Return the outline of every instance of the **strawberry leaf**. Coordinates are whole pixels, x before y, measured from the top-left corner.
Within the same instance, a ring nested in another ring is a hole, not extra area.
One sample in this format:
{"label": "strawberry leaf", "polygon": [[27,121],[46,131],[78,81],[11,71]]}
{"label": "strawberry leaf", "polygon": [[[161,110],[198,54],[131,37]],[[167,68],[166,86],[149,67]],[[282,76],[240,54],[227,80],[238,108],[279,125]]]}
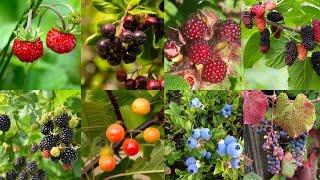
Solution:
{"label": "strawberry leaf", "polygon": [[243,111],[244,120],[244,124],[255,125],[257,125],[263,118],[268,109],[268,100],[266,96],[262,92],[258,91],[245,91],[243,94],[244,98]]}
{"label": "strawberry leaf", "polygon": [[274,113],[275,119],[274,117],[274,122],[279,125],[287,132],[289,136],[294,138],[295,137],[299,136],[300,134],[304,132],[308,132],[312,127],[316,119],[315,108],[312,102],[303,94],[298,94],[295,100],[293,101],[289,100],[288,95],[284,93],[280,93],[278,97]]}

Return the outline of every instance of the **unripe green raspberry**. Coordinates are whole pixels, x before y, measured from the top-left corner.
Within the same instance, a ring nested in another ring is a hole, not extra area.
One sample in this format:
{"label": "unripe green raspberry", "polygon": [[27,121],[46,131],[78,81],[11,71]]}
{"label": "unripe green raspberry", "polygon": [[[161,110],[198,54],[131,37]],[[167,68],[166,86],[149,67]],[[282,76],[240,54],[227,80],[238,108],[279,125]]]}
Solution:
{"label": "unripe green raspberry", "polygon": [[56,157],[60,156],[60,151],[59,147],[54,147],[50,150],[50,154],[54,157]]}
{"label": "unripe green raspberry", "polygon": [[69,127],[72,128],[76,128],[79,122],[80,118],[75,115],[76,116],[72,116],[71,120],[69,122]]}
{"label": "unripe green raspberry", "polygon": [[65,106],[61,105],[62,106],[57,107],[54,112],[54,116],[58,116],[63,114],[67,112],[67,108]]}

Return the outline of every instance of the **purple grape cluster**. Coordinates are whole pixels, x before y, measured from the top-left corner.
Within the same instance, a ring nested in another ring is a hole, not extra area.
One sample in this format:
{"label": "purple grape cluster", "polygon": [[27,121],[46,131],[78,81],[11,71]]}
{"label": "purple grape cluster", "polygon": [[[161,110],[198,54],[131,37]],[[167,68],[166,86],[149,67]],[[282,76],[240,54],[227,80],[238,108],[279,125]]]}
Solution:
{"label": "purple grape cluster", "polygon": [[306,148],[307,138],[307,133],[303,133],[296,138],[291,140],[290,143],[290,147],[291,153],[293,157],[295,160],[295,164],[298,166],[302,166],[302,162],[304,157],[304,153],[306,152]]}

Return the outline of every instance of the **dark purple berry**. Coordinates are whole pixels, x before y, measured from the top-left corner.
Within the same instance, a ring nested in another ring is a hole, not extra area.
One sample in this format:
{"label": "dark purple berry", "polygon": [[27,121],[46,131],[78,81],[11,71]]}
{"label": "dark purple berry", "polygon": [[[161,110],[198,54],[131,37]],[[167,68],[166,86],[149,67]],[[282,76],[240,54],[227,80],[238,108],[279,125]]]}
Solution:
{"label": "dark purple berry", "polygon": [[109,39],[103,38],[104,39],[99,39],[101,40],[97,41],[96,46],[97,52],[103,54],[104,54],[110,51],[109,47],[111,43]]}
{"label": "dark purple berry", "polygon": [[243,12],[241,17],[244,25],[245,25],[246,28],[251,29],[252,29],[253,23],[253,16],[251,12],[250,11],[247,11]]}
{"label": "dark purple berry", "polygon": [[285,59],[285,64],[289,66],[291,66],[294,62],[296,59],[298,54],[297,51],[297,47],[295,42],[294,41],[290,41],[286,44]]}
{"label": "dark purple berry", "polygon": [[138,23],[138,19],[137,21],[138,17],[136,16],[128,15],[124,18],[124,22],[123,25],[125,29],[133,31],[135,30]]}
{"label": "dark purple berry", "polygon": [[157,18],[152,16],[148,16],[145,22],[145,23],[148,27],[151,26],[156,25],[158,23]]}
{"label": "dark purple berry", "polygon": [[141,76],[137,76],[135,79],[135,81],[136,87],[134,88],[139,89],[146,89],[147,81],[147,79],[145,77]]}
{"label": "dark purple berry", "polygon": [[134,55],[129,54],[125,52],[125,53],[122,54],[123,61],[125,64],[129,64],[135,62],[136,60],[136,56]]}
{"label": "dark purple berry", "polygon": [[102,36],[106,38],[110,38],[114,37],[114,36],[116,32],[116,27],[112,24],[104,24],[100,26],[100,31]]}
{"label": "dark purple berry", "polygon": [[300,32],[302,41],[302,43],[306,49],[310,51],[313,50],[316,44],[315,43],[313,28],[310,26],[306,26],[302,27]]}
{"label": "dark purple berry", "polygon": [[124,85],[126,89],[130,90],[134,90],[135,88],[135,80],[131,79],[127,79],[127,81],[126,79]]}
{"label": "dark purple berry", "polygon": [[142,31],[136,31],[133,33],[134,37],[134,42],[139,45],[145,43],[147,39],[147,35]]}
{"label": "dark purple berry", "polygon": [[111,43],[110,48],[115,52],[119,52],[120,51],[122,47],[122,43],[119,37],[115,37],[113,41]]}
{"label": "dark purple berry", "polygon": [[135,44],[131,44],[129,45],[128,45],[127,49],[127,53],[131,55],[137,55],[141,53],[142,51],[142,49],[140,45]]}
{"label": "dark purple berry", "polygon": [[267,28],[262,32],[260,32],[260,51],[263,53],[267,53],[269,51],[270,45],[270,32]]}
{"label": "dark purple berry", "polygon": [[267,19],[274,22],[278,22],[284,20],[283,16],[280,12],[272,11],[273,12],[269,12],[267,15]]}
{"label": "dark purple berry", "polygon": [[121,62],[121,56],[120,56],[117,54],[109,54],[107,58],[107,62],[112,66],[116,66],[120,64]]}
{"label": "dark purple berry", "polygon": [[121,42],[128,43],[132,43],[134,38],[134,34],[129,30],[123,30],[120,36],[120,38]]}
{"label": "dark purple berry", "polygon": [[313,52],[311,58],[311,62],[313,66],[313,68],[317,74],[318,75],[320,76],[320,51],[316,51],[318,52]]}
{"label": "dark purple berry", "polygon": [[116,76],[117,80],[120,82],[124,82],[127,78],[127,74],[124,70],[120,69],[118,71],[117,69]]}

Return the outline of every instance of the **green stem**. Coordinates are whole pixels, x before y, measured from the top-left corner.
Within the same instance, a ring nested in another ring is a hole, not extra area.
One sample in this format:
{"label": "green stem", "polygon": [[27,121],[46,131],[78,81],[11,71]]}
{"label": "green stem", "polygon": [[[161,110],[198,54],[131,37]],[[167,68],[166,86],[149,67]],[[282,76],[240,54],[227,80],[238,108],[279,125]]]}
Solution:
{"label": "green stem", "polygon": [[150,174],[159,173],[163,173],[166,171],[164,170],[149,170],[145,171],[138,171],[134,172],[124,173],[119,174],[107,177],[106,180],[117,178],[117,177],[128,176],[136,174]]}
{"label": "green stem", "polygon": [[27,32],[31,32],[32,28],[32,9],[30,9],[28,13],[27,25],[26,28]]}
{"label": "green stem", "polygon": [[58,16],[61,21],[63,30],[66,30],[66,24],[63,17],[62,16],[56,9],[51,6],[47,5],[40,5],[40,7],[46,8],[51,10]]}

